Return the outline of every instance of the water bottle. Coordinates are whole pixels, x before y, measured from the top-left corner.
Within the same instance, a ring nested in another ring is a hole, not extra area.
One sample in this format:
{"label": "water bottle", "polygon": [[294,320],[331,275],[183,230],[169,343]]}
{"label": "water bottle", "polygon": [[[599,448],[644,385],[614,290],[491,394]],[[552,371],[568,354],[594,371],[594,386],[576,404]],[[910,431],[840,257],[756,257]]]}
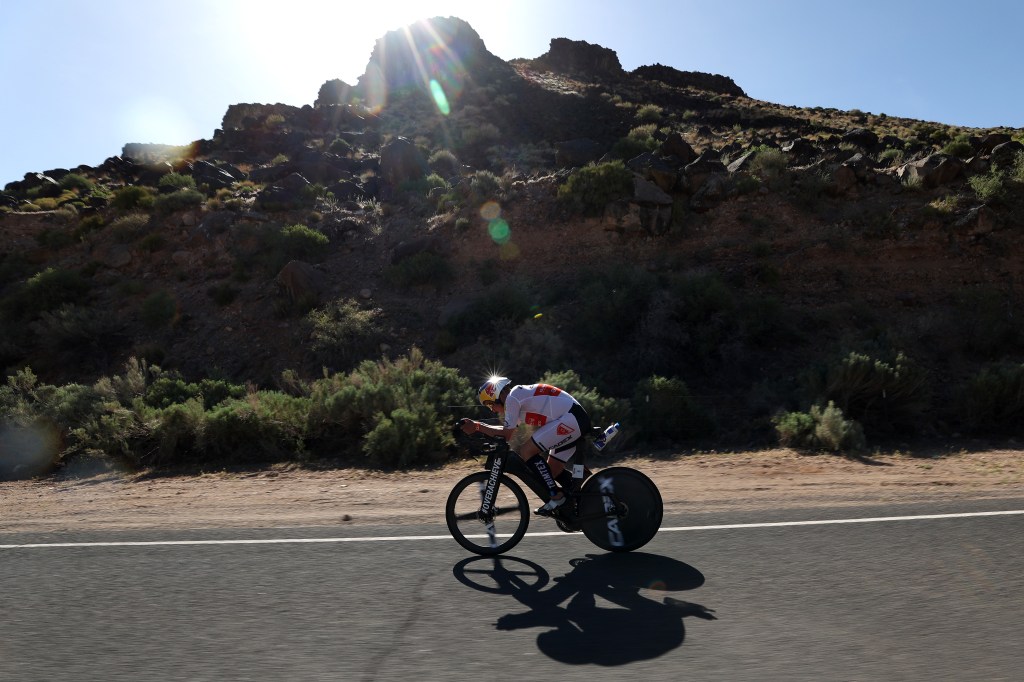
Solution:
{"label": "water bottle", "polygon": [[605,448],[607,444],[620,430],[620,423],[616,422],[605,429],[594,441],[593,446],[599,452]]}

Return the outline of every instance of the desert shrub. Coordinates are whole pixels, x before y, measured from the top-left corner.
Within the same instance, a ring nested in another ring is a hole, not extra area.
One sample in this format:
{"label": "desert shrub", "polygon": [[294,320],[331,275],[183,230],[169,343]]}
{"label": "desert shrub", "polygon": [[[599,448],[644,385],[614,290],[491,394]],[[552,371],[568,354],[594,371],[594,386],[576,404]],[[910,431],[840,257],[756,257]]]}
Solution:
{"label": "desert shrub", "polygon": [[83,175],[76,173],[69,173],[60,180],[59,183],[62,189],[71,190],[83,195],[91,193],[95,188],[95,184]]}
{"label": "desert shrub", "polygon": [[477,201],[483,201],[497,197],[500,192],[500,179],[492,172],[485,170],[479,170],[470,175],[469,185],[471,196]]}
{"label": "desert shrub", "polygon": [[430,169],[444,178],[451,178],[459,175],[461,166],[455,154],[449,150],[442,149],[432,153],[428,159],[428,165]]}
{"label": "desert shrub", "polygon": [[655,375],[640,381],[634,391],[631,402],[632,412],[631,424],[637,429],[638,438],[650,442],[668,441],[673,442],[710,435],[714,430],[714,424],[710,417],[691,394],[687,386],[681,379],[674,377],[664,377]]}
{"label": "desert shrub", "polygon": [[174,296],[167,291],[162,290],[149,295],[142,303],[140,313],[142,322],[151,329],[156,329],[174,324],[178,316],[178,304]]}
{"label": "desert shrub", "polygon": [[352,146],[346,139],[338,137],[334,139],[329,146],[328,149],[331,153],[341,156],[346,156],[353,151]]}
{"label": "desert shrub", "polygon": [[335,370],[349,368],[359,361],[379,355],[380,346],[388,337],[387,330],[382,322],[383,312],[380,308],[362,308],[354,299],[337,299],[320,308],[315,309],[307,314],[305,323],[310,330],[311,349],[320,363]]}
{"label": "desert shrub", "polygon": [[480,335],[494,334],[496,330],[502,331],[532,316],[532,305],[530,293],[524,287],[513,282],[487,291],[459,313],[451,316],[443,325],[443,330],[450,338],[450,343],[455,346],[474,340]]}
{"label": "desert shrub", "polygon": [[960,134],[942,148],[941,152],[947,155],[963,159],[966,159],[974,154],[974,149],[969,140],[969,136],[965,134]]}
{"label": "desert shrub", "polygon": [[309,399],[291,396],[275,391],[256,391],[240,399],[230,398],[207,411],[202,450],[203,457],[217,461],[266,462],[304,458],[306,447]]}
{"label": "desert shrub", "polygon": [[94,422],[102,412],[101,396],[91,387],[73,383],[61,386],[40,383],[31,369],[25,368],[7,377],[7,384],[0,387],[0,439],[13,446],[0,459],[0,478],[19,478],[47,473],[83,447],[83,439],[75,430],[80,424]]}
{"label": "desert shrub", "polygon": [[586,385],[578,374],[573,369],[543,374],[537,382],[549,384],[559,387],[570,393],[581,405],[591,418],[593,426],[606,426],[615,422],[628,423],[629,411],[629,401],[622,399],[603,395],[596,389]]}
{"label": "desert shrub", "polygon": [[558,198],[572,210],[588,215],[600,215],[608,203],[631,196],[634,188],[633,173],[619,160],[587,165],[572,172],[567,180],[558,190]]}
{"label": "desert shrub", "polygon": [[989,173],[971,176],[968,180],[968,182],[980,200],[987,202],[997,203],[1003,201],[1008,193],[1008,176],[1006,172],[997,168],[993,168]]}
{"label": "desert shrub", "polygon": [[789,159],[788,155],[779,149],[768,147],[762,147],[757,152],[751,162],[751,172],[766,179],[774,179],[782,177],[786,172],[788,167]]}
{"label": "desert shrub", "polygon": [[439,287],[450,281],[454,275],[454,271],[448,260],[442,256],[428,251],[422,251],[386,268],[384,274],[385,278],[391,285],[401,288],[407,288],[415,286],[428,285]]}
{"label": "desert shrub", "polygon": [[899,352],[890,360],[878,359],[862,353],[852,352],[837,361],[815,369],[808,374],[807,383],[815,404],[834,402],[841,411],[870,429],[886,432],[899,428],[915,429],[921,426],[919,422],[930,403],[930,393],[925,372],[913,364],[904,353]]}
{"label": "desert shrub", "polygon": [[616,141],[611,150],[612,155],[619,159],[628,160],[640,154],[655,150],[660,143],[654,136],[657,131],[657,126],[653,122],[632,128],[626,136]]}
{"label": "desert shrub", "polygon": [[98,349],[103,345],[109,343],[115,333],[116,325],[112,312],[71,304],[65,304],[53,310],[41,312],[37,321],[31,324],[31,328],[38,340],[39,345],[46,349],[60,351],[77,351],[84,352]]}
{"label": "desert shrub", "polygon": [[1001,363],[982,368],[967,382],[963,392],[961,409],[964,421],[968,428],[976,432],[1005,433],[1015,435],[1024,434],[1024,364]]}
{"label": "desert shrub", "polygon": [[880,153],[877,160],[886,167],[896,165],[902,162],[905,153],[900,149],[894,148],[887,148]]}
{"label": "desert shrub", "polygon": [[[715,274],[701,274],[677,277],[664,288],[653,293],[636,326],[638,333],[632,337],[632,353],[641,372],[675,375],[684,375],[690,372],[709,372],[721,359],[721,351],[726,342],[740,338],[744,330],[739,305],[731,289]],[[764,327],[772,321],[751,317],[751,334],[769,335],[773,329]]]}
{"label": "desert shrub", "polygon": [[331,450],[348,445],[348,451],[360,453],[372,467],[406,467],[441,461],[453,440],[450,429],[453,418],[452,407],[473,404],[473,392],[467,381],[455,370],[427,358],[414,347],[409,354],[395,360],[363,361],[350,375],[337,375],[317,381],[311,388],[310,423],[314,431]]}
{"label": "desert shrub", "polygon": [[636,112],[635,116],[637,120],[646,123],[656,123],[661,120],[663,113],[662,107],[655,104],[648,103],[639,106]]}
{"label": "desert shrub", "polygon": [[206,199],[205,195],[197,190],[185,188],[170,193],[157,196],[154,202],[154,210],[163,214],[167,214],[199,207],[205,203]]}
{"label": "desert shrub", "polygon": [[114,195],[109,204],[115,208],[126,211],[136,209],[148,209],[154,206],[155,197],[151,189],[143,186],[129,185],[115,191]]}
{"label": "desert shrub", "polygon": [[166,246],[167,242],[166,236],[160,233],[155,232],[144,236],[139,243],[139,248],[150,253],[154,253],[160,250]]}
{"label": "desert shrub", "polygon": [[576,337],[581,344],[589,348],[616,349],[625,344],[643,316],[657,284],[655,276],[640,268],[623,266],[617,268],[585,272],[581,275],[578,286],[580,294],[575,319]]}
{"label": "desert shrub", "polygon": [[302,224],[295,224],[284,228],[280,231],[277,246],[290,258],[315,260],[321,258],[326,254],[329,244],[329,238],[321,232],[312,229]]}
{"label": "desert shrub", "polygon": [[995,289],[966,290],[958,295],[953,324],[956,333],[961,336],[964,349],[983,359],[993,360],[1015,351],[1024,335],[1024,327],[1015,311],[1015,306],[1011,298]]}
{"label": "desert shrub", "polygon": [[36,318],[43,312],[58,308],[63,305],[71,305],[83,303],[87,299],[90,289],[90,283],[75,271],[59,269],[50,267],[32,276],[19,288],[9,295],[0,300],[0,313],[15,320],[28,320]]}
{"label": "desert shrub", "polygon": [[806,450],[857,451],[864,449],[866,444],[862,427],[859,423],[845,418],[841,409],[830,401],[825,408],[813,404],[809,412],[790,412],[778,414],[772,419],[779,441],[783,446]]}
{"label": "desert shrub", "polygon": [[161,177],[157,185],[159,190],[164,193],[172,193],[184,189],[190,189],[195,190],[197,187],[195,180],[192,176],[175,172],[171,172]]}
{"label": "desert shrub", "polygon": [[149,224],[150,218],[148,214],[137,212],[133,212],[115,218],[110,224],[108,229],[112,238],[119,243],[125,244],[133,242],[143,234]]}
{"label": "desert shrub", "polygon": [[1024,183],[1024,150],[1017,152],[1014,159],[1014,164],[1012,172],[1012,176],[1014,180],[1020,183]]}
{"label": "desert shrub", "polygon": [[205,411],[210,409],[229,398],[240,399],[246,395],[246,387],[218,379],[203,379],[198,382],[188,382],[176,374],[157,375],[146,387],[142,399],[146,405],[162,409],[177,404],[182,404],[192,400],[198,400]]}

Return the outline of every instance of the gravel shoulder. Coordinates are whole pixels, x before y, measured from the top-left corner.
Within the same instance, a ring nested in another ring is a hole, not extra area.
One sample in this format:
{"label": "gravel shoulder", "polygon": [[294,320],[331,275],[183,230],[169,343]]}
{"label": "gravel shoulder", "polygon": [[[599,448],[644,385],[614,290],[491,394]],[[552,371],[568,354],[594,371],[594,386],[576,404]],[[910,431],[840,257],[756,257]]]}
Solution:
{"label": "gravel shoulder", "polygon": [[[481,466],[473,460],[433,470],[397,474],[348,469],[314,471],[295,467],[277,467],[259,471],[210,473],[196,476],[141,476],[109,472],[68,472],[51,478],[0,483],[0,533],[45,533],[91,530],[329,527],[390,523],[441,523],[447,493],[458,479]],[[635,466],[649,475],[661,489],[667,513],[707,513],[741,509],[777,509],[828,505],[851,506],[866,504],[1016,497],[1024,490],[1024,450],[989,450],[917,457],[896,453],[857,460],[833,455],[806,455],[783,449],[738,453],[700,453],[670,458],[637,457],[615,461],[615,465]]]}

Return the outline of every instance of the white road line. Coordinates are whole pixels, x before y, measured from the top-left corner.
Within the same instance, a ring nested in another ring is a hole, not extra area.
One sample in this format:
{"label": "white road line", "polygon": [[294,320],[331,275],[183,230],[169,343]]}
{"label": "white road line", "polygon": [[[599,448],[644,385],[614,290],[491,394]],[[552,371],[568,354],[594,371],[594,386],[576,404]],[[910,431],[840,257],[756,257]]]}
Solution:
{"label": "white road line", "polygon": [[[192,545],[242,545],[338,543],[430,540],[450,540],[451,535],[441,535],[320,538],[227,539],[223,540],[113,541],[105,542],[6,544],[0,545],[0,549],[17,549],[169,546]],[[953,519],[979,517],[1022,515],[1024,510],[1000,511],[880,517],[732,524],[674,527],[662,527],[658,533],[677,532],[827,525]],[[565,536],[563,531],[528,533],[528,537]],[[480,534],[466,537],[482,538],[487,536]]]}

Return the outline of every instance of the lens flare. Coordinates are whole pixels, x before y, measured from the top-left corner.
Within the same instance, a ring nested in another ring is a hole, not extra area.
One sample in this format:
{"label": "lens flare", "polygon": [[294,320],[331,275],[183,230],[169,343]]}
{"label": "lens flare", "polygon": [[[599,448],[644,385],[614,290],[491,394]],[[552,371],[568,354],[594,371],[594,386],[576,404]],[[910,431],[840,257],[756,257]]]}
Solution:
{"label": "lens flare", "polygon": [[37,424],[29,427],[0,424],[0,480],[26,479],[46,473],[55,463],[60,447],[60,439],[55,427]]}
{"label": "lens flare", "polygon": [[507,222],[501,219],[495,219],[488,222],[488,232],[493,241],[500,245],[508,244],[511,236],[510,228]]}
{"label": "lens flare", "polygon": [[449,115],[451,110],[443,88],[439,82],[435,79],[431,79],[429,85],[431,95],[439,111],[445,116]]}
{"label": "lens flare", "polygon": [[518,246],[511,242],[502,244],[499,251],[499,256],[501,260],[514,260],[518,258],[520,254],[520,250]]}
{"label": "lens flare", "polygon": [[500,205],[495,201],[487,201],[480,208],[480,214],[483,219],[489,222],[499,219],[501,212]]}

